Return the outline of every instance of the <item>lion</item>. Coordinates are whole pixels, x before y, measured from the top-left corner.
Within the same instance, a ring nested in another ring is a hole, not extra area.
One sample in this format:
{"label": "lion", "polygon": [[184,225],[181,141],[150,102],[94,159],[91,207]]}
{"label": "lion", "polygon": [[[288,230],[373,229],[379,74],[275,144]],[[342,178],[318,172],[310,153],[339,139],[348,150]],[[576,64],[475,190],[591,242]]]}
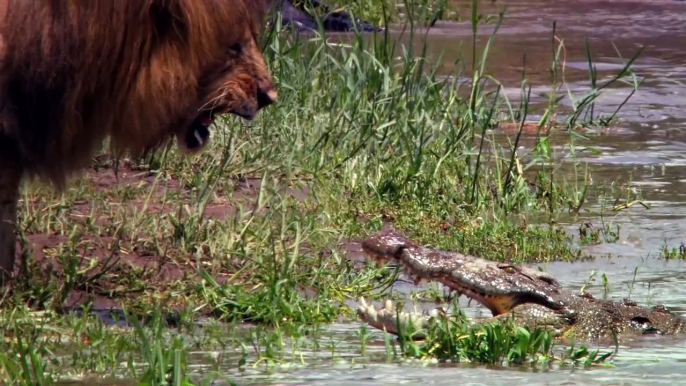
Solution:
{"label": "lion", "polygon": [[51,183],[58,189],[64,189],[68,178],[82,170],[105,139],[109,138],[113,150],[140,155],[173,139],[185,154],[193,154],[206,146],[210,137],[209,128],[218,114],[232,114],[248,120],[254,119],[258,111],[276,101],[277,94],[257,41],[263,20],[269,10],[269,1],[236,0],[0,0],[0,286],[11,278],[15,265],[16,223],[20,184],[24,178],[35,177]]}

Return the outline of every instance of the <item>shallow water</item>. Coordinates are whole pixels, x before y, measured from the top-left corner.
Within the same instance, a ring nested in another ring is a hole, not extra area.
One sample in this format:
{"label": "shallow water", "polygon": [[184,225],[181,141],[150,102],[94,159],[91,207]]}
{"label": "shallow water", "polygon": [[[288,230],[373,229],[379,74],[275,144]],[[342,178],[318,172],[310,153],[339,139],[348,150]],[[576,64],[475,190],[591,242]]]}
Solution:
{"label": "shallow water", "polygon": [[[507,1],[508,12],[490,52],[487,71],[505,84],[508,96],[515,98],[519,95],[523,58],[526,53],[526,76],[532,84],[532,104],[544,105],[551,80],[549,70],[552,57],[552,22],[557,21],[557,37],[565,42],[565,85],[579,95],[589,88],[589,79],[584,40],[588,39],[600,80],[617,73],[642,44],[646,46],[633,68],[639,77],[645,78],[639,89],[620,112],[621,122],[607,133],[595,136],[577,146],[593,146],[599,154],[579,148],[575,157],[563,146],[555,147],[562,170],[569,170],[574,162],[587,163],[595,186],[608,185],[614,181],[631,182],[651,209],[638,206],[616,213],[596,205],[576,218],[562,219],[573,235],[581,219],[600,227],[602,221],[621,225],[621,237],[617,242],[584,247],[595,259],[590,262],[541,264],[543,268],[555,275],[566,288],[575,289],[587,283],[587,290],[599,297],[618,299],[628,297],[642,304],[662,303],[686,315],[686,262],[658,259],[661,246],[676,248],[686,239],[686,130],[686,88],[680,83],[686,81],[686,1]],[[367,347],[372,359],[358,356],[359,344],[353,334],[361,326],[357,321],[330,326],[339,348],[334,356],[324,350],[306,356],[306,366],[270,373],[253,369],[240,374],[227,369],[239,384],[414,385],[510,385],[514,383],[530,385],[665,385],[686,384],[686,340],[673,338],[649,339],[620,348],[618,356],[611,362],[617,367],[598,367],[588,370],[552,369],[543,371],[463,365],[425,365],[406,363],[385,363],[381,334],[375,334],[377,346]],[[470,67],[471,26],[466,22],[440,22],[426,34],[429,59],[443,58],[440,73],[449,74],[454,70],[453,62],[467,52],[466,68]],[[611,114],[632,90],[628,85],[605,89],[596,106],[596,112]],[[473,316],[489,316],[489,311],[460,300],[467,314]],[[481,27],[477,44],[481,49],[493,27]],[[489,5],[482,1],[482,12],[496,15],[501,2]],[[408,294],[413,286],[401,283],[395,289]],[[469,19],[469,6],[466,2],[460,11],[463,18]],[[607,276],[610,288],[607,294],[601,280],[602,273]],[[435,304],[423,303],[420,308],[432,308]],[[562,102],[570,107],[570,99]]]}

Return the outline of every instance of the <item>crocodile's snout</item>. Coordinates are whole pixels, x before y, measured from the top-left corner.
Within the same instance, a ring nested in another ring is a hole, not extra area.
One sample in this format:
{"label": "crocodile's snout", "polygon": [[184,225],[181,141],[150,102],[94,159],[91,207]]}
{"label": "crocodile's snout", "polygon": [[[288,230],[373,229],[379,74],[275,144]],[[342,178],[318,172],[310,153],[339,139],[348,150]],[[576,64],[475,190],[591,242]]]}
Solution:
{"label": "crocodile's snout", "polygon": [[533,303],[542,305],[557,311],[564,306],[557,298],[558,283],[553,278],[541,272],[511,264],[491,262],[474,256],[419,246],[396,231],[391,230],[375,233],[362,242],[362,248],[372,259],[384,263],[390,260],[395,260],[403,266],[405,272],[417,283],[426,280],[438,281],[450,288],[480,303],[490,309],[494,316],[507,313],[520,304]]}
{"label": "crocodile's snout", "polygon": [[411,245],[410,241],[400,234],[391,230],[392,231],[380,232],[371,236],[364,240],[361,244],[363,251],[375,260],[383,263],[393,259],[399,259],[404,249]]}

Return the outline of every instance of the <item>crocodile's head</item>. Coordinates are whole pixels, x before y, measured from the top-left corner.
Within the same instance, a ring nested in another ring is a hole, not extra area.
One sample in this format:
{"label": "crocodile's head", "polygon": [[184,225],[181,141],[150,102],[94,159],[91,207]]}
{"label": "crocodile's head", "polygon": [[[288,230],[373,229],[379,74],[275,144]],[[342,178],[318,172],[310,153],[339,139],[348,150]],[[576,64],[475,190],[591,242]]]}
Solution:
{"label": "crocodile's head", "polygon": [[426,280],[436,281],[480,303],[491,311],[494,317],[509,312],[521,304],[536,304],[555,311],[562,310],[564,305],[559,294],[559,285],[554,278],[540,271],[512,264],[492,262],[477,257],[418,246],[394,231],[386,231],[375,234],[363,241],[362,249],[375,260],[383,262],[394,260],[402,264],[406,273],[410,275],[416,283]]}
{"label": "crocodile's head", "polygon": [[[676,334],[686,332],[686,320],[662,306],[656,306],[649,309],[627,300],[620,302],[596,299],[589,293],[575,293],[562,290],[554,278],[545,273],[518,265],[493,262],[476,257],[418,246],[394,231],[386,231],[371,236],[362,243],[363,250],[374,259],[383,262],[392,260],[400,263],[416,283],[427,280],[440,282],[489,308],[495,319],[513,318],[518,324],[552,329],[555,336],[570,337],[590,341],[612,339],[616,336],[640,336],[648,334]],[[362,301],[358,309],[358,315],[373,326],[393,332],[396,319],[402,324],[408,321],[421,326],[426,324],[428,317],[402,313],[388,306],[378,310]]]}
{"label": "crocodile's head", "polygon": [[641,306],[633,300],[625,299],[617,302],[600,300],[593,299],[591,302],[599,305],[604,311],[612,316],[613,321],[622,321],[618,325],[622,327],[620,333],[628,332],[633,335],[672,335],[686,332],[686,321],[680,316],[667,308],[663,305],[656,305],[649,308]]}

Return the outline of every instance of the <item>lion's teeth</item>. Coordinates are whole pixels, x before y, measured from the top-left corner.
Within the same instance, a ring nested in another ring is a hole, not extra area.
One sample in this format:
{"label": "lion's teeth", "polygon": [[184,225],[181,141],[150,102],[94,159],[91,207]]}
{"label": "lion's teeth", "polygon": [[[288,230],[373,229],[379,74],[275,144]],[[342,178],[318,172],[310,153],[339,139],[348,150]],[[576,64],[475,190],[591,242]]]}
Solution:
{"label": "lion's teeth", "polygon": [[199,146],[202,146],[204,141],[203,140],[198,130],[194,130],[194,132],[193,133],[195,138],[198,142]]}

